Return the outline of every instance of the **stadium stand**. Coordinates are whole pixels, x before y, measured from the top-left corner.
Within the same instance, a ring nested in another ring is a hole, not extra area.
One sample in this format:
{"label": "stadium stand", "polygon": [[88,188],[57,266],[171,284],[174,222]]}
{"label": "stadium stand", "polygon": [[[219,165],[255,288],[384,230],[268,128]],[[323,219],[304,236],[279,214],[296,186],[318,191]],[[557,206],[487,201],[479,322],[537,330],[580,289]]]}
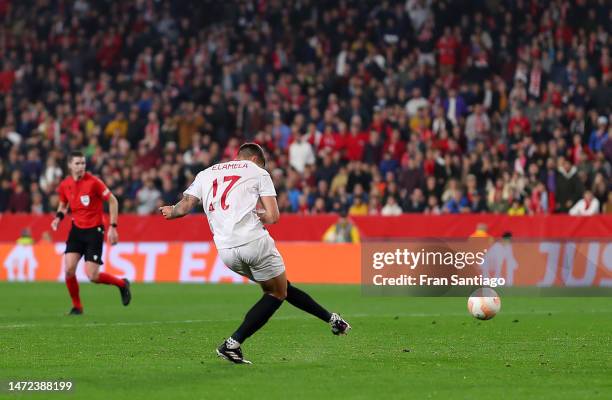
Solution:
{"label": "stadium stand", "polygon": [[119,199],[121,212],[154,213],[158,204],[173,203],[197,172],[214,163],[233,158],[241,142],[254,141],[265,147],[282,212],[313,214],[347,211],[351,215],[395,215],[401,213],[497,213],[513,215],[568,213],[583,215],[612,211],[612,159],[611,14],[605,0],[550,1],[504,0],[312,1],[305,0],[213,1],[0,1],[0,6],[0,127],[0,212],[48,213],[56,210],[58,199],[55,189],[65,172],[65,156],[72,150],[84,150],[91,170],[102,177]]}

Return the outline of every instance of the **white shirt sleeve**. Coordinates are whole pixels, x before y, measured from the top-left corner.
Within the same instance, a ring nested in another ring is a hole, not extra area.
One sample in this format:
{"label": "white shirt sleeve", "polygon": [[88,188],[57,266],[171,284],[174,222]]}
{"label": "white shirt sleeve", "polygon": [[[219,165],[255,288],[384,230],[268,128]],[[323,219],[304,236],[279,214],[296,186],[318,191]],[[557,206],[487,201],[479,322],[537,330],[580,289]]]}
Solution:
{"label": "white shirt sleeve", "polygon": [[307,155],[306,164],[315,164],[316,160],[315,157],[314,152],[311,145],[309,143],[308,147],[308,151]]}
{"label": "white shirt sleeve", "polygon": [[265,172],[260,176],[259,189],[259,196],[275,196],[277,195],[275,190],[274,185],[270,176],[269,173]]}
{"label": "white shirt sleeve", "polygon": [[576,216],[583,215],[584,213],[584,202],[581,198],[569,211],[569,215]]}
{"label": "white shirt sleeve", "polygon": [[599,201],[597,198],[593,198],[590,204],[588,209],[584,210],[586,211],[586,215],[595,215],[599,213],[600,205]]}
{"label": "white shirt sleeve", "polygon": [[198,173],[196,177],[189,187],[182,193],[185,195],[190,195],[196,197],[200,200],[202,200],[203,195],[202,191],[203,171],[199,173]]}

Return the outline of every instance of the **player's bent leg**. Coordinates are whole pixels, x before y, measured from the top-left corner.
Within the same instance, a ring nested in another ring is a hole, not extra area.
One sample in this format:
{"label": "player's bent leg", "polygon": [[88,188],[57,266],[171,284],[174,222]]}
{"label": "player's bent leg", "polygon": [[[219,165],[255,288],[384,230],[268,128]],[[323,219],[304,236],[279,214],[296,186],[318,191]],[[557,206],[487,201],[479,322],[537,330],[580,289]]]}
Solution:
{"label": "player's bent leg", "polygon": [[81,257],[80,253],[69,252],[65,254],[65,282],[72,301],[72,308],[68,315],[81,315],[83,312],[83,308],[80,300],[79,285],[76,276],[77,265]]}
{"label": "player's bent leg", "polygon": [[131,299],[130,280],[118,278],[111,274],[99,271],[100,264],[92,261],[86,261],[85,265],[87,275],[91,282],[101,284],[113,285],[119,288],[122,303],[125,307],[130,303]]}
{"label": "player's bent leg", "polygon": [[272,296],[282,301],[286,299],[287,297],[288,282],[286,277],[286,273],[282,272],[281,274],[273,278],[263,282],[259,282],[260,285],[264,293]]}
{"label": "player's bent leg", "polygon": [[282,304],[287,294],[287,282],[285,272],[283,272],[279,275],[263,282],[259,282],[264,293],[262,297],[247,313],[241,325],[217,350],[218,355],[232,362],[241,364],[250,362],[244,359],[241,348],[241,344],[266,324],[269,319]]}
{"label": "player's bent leg", "polygon": [[288,282],[287,291],[287,296],[286,300],[293,306],[313,315],[322,320],[329,323],[332,317],[332,314],[314,300],[311,296]]}
{"label": "player's bent leg", "polygon": [[325,322],[329,323],[332,329],[332,333],[336,335],[346,335],[351,328],[350,324],[343,319],[337,313],[331,313],[319,304],[308,294],[292,285],[290,282],[287,282],[287,294],[286,301],[298,308],[317,317]]}

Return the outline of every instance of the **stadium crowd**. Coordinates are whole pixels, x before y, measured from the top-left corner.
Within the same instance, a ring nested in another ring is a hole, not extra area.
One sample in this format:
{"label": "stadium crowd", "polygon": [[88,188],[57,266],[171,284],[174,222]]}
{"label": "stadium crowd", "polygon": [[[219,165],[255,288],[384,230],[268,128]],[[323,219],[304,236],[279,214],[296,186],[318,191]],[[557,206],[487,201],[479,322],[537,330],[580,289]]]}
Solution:
{"label": "stadium crowd", "polygon": [[103,179],[120,201],[120,211],[153,214],[160,204],[173,204],[197,172],[216,162],[233,159],[241,142],[255,141],[266,149],[281,211],[310,214],[346,211],[351,215],[415,213],[504,213],[512,215],[555,213],[586,215],[612,211],[612,126],[611,47],[612,9],[606,0],[460,0],[342,1],[276,0],[208,1],[0,0],[0,212],[52,213],[58,205],[57,185],[66,174],[66,155],[72,150],[82,150],[87,156],[88,168]]}

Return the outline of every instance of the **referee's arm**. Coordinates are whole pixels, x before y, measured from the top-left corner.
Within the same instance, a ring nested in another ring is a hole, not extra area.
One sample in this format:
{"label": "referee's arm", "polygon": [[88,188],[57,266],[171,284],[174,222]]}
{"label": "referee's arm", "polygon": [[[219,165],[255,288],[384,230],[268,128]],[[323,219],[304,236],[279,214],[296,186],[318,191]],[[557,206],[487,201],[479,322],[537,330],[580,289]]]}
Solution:
{"label": "referee's arm", "polygon": [[53,220],[51,224],[52,231],[56,231],[59,225],[59,224],[64,217],[67,212],[68,208],[68,204],[61,201],[60,201],[58,205],[58,210],[57,208],[56,216]]}
{"label": "referee's arm", "polygon": [[117,198],[111,193],[108,199],[109,205],[110,223],[112,228],[116,223],[117,225],[119,204]]}
{"label": "referee's arm", "polygon": [[111,193],[108,199],[109,204],[110,224],[108,235],[111,245],[115,245],[118,241],[117,223],[118,217],[119,204],[117,198]]}

